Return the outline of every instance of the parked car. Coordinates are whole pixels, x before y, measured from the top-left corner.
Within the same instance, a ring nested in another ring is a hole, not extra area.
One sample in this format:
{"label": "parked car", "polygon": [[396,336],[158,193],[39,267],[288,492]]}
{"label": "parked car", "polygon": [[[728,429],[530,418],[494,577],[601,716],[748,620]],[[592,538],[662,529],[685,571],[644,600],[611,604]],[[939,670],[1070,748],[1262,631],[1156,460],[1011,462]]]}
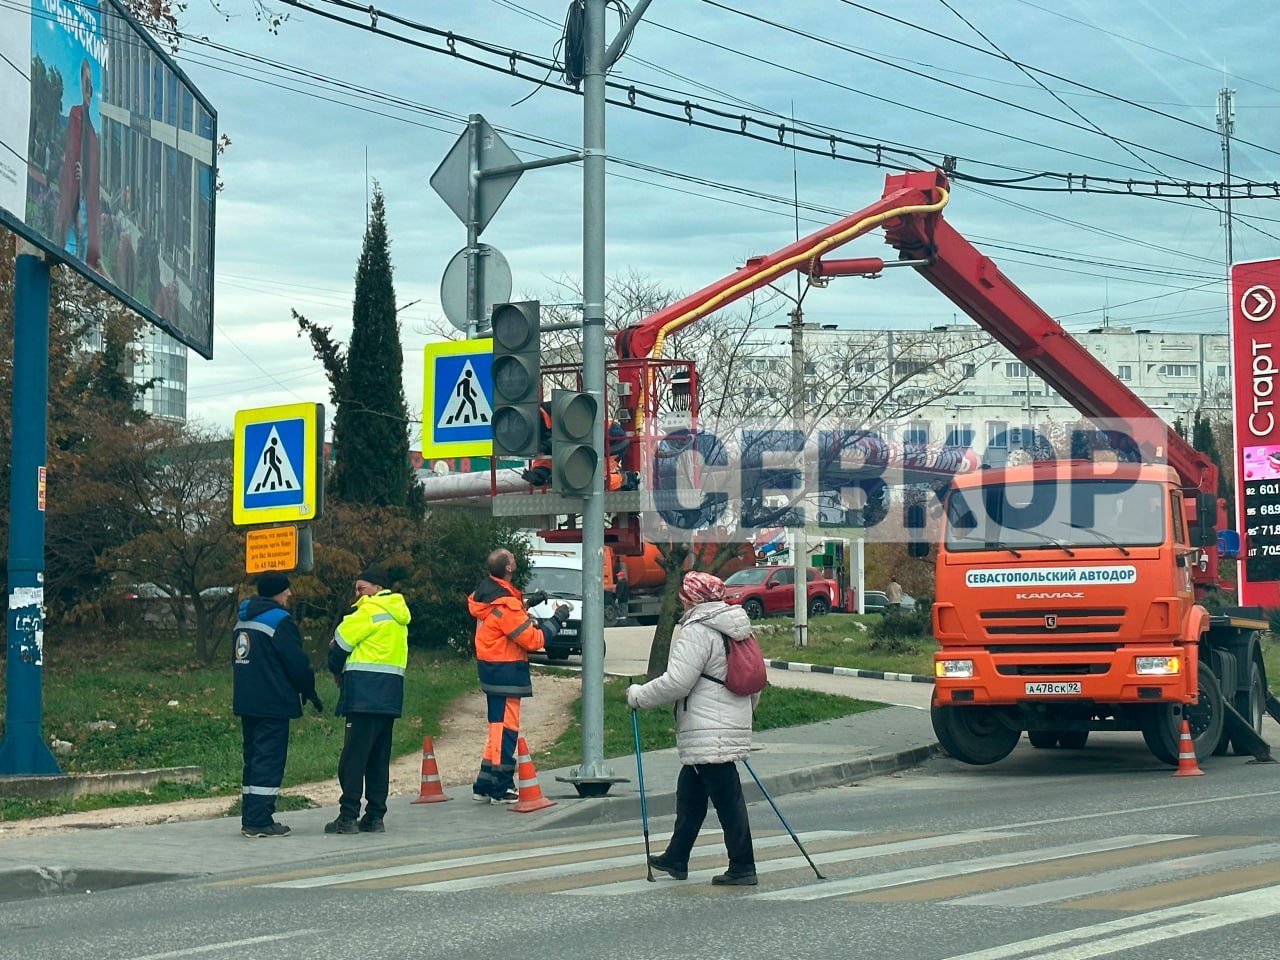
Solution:
{"label": "parked car", "polygon": [[[888,605],[887,596],[884,591],[870,590],[865,593],[865,613],[883,613]],[[903,592],[901,600],[901,609],[905,611],[915,610],[916,600]]]}
{"label": "parked car", "polygon": [[[736,571],[725,580],[727,603],[741,605],[751,619],[776,614],[791,614],[794,609],[795,568],[790,566],[759,566]],[[835,581],[824,578],[814,568],[807,568],[808,611],[810,616],[825,615],[836,605],[838,590]]]}

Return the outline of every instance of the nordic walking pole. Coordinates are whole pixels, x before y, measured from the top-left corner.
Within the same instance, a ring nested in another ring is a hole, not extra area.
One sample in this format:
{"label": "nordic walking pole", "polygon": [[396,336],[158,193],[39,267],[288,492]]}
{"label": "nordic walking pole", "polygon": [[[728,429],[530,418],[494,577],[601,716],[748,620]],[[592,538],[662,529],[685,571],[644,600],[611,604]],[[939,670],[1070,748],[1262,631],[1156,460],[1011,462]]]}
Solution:
{"label": "nordic walking pole", "polygon": [[744,757],[742,762],[748,770],[763,794],[768,801],[781,822],[814,871],[818,880],[826,880],[819,870],[794,831],[790,826],[775,802],[746,758]]}
{"label": "nordic walking pole", "polygon": [[656,882],[652,872],[652,866],[650,862],[650,842],[641,751],[637,711],[633,707],[631,714],[636,757],[644,842],[645,848],[647,878],[648,882]]}

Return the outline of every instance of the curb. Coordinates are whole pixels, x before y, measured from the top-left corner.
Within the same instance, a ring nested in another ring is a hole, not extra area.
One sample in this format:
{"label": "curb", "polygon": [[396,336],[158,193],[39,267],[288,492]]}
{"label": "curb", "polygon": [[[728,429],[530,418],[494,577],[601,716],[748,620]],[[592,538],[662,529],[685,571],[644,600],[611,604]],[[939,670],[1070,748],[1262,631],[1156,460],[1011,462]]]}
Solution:
{"label": "curb", "polygon": [[882,680],[934,684],[934,678],[929,676],[834,666],[820,665],[779,660],[766,659],[765,663],[768,668],[775,669]]}
{"label": "curb", "polygon": [[[795,769],[760,777],[769,792],[774,797],[822,788],[848,785],[861,780],[910,768],[942,753],[937,742],[925,746]],[[556,802],[569,805],[548,815],[538,823],[537,829],[545,829],[633,821],[642,817],[638,795],[589,799],[557,797]],[[646,793],[646,806],[649,817],[670,816],[675,814],[675,792],[671,790],[662,792],[650,791]],[[743,792],[748,804],[765,799],[749,773],[742,781]]]}

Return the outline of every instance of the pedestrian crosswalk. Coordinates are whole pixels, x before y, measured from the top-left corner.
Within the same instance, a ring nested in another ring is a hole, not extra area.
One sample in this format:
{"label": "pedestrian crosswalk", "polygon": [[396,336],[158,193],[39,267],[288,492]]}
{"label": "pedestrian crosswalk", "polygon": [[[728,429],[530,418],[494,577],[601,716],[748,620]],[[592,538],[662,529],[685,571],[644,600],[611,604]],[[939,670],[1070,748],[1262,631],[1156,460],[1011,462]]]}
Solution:
{"label": "pedestrian crosswalk", "polygon": [[[1124,942],[1137,919],[1160,916],[1167,927],[1236,923],[1249,918],[1280,916],[1280,837],[1135,832],[1110,836],[1051,836],[1030,826],[940,833],[919,832],[879,833],[827,830],[799,834],[806,849],[827,879],[820,882],[787,833],[758,834],[755,841],[760,886],[732,894],[759,902],[801,904],[934,903],[971,908],[1044,908],[1109,912],[1118,918],[1098,925],[1097,937]],[[725,895],[706,881],[724,869],[724,850],[718,832],[705,831],[693,853],[688,881],[675,881],[661,874],[654,884],[645,879],[643,842],[632,833],[617,831],[574,840],[532,841],[312,869],[239,881],[264,888],[294,890],[393,890],[411,894],[448,894],[499,889],[514,894],[550,894],[578,897],[665,896],[690,897]],[[1105,953],[1068,952],[1059,941],[1044,957],[1077,958]],[[985,951],[964,960],[995,960],[1010,955]]]}

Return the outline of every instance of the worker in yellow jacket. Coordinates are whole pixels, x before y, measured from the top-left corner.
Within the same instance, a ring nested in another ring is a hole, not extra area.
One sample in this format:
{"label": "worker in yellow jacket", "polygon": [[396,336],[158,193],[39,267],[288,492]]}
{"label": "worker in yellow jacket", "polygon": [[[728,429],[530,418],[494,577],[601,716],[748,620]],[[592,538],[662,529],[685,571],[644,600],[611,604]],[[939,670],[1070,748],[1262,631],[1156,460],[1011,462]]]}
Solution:
{"label": "worker in yellow jacket", "polygon": [[[329,648],[329,668],[341,690],[335,713],[346,717],[344,742],[337,772],[342,790],[339,817],[324,827],[327,834],[384,832],[394,720],[401,715],[407,657],[407,628],[411,617],[403,596],[388,589],[391,579],[386,569],[377,565],[364,568],[355,582],[356,602],[335,632]],[[362,794],[365,801],[365,815],[358,819]]]}

